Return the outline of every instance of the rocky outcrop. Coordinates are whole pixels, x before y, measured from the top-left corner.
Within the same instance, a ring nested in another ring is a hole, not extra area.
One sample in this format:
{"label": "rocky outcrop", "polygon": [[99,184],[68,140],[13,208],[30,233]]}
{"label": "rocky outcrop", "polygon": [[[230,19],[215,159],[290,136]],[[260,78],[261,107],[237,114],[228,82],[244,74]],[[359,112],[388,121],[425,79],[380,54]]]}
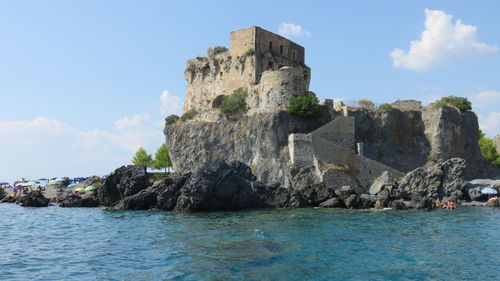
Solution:
{"label": "rocky outcrop", "polygon": [[485,188],[491,188],[496,190],[500,190],[500,180],[480,179],[476,179],[466,183],[464,187],[465,191],[471,201],[485,201],[489,198],[487,194],[483,194],[482,195],[481,190]]}
{"label": "rocky outcrop", "polygon": [[98,188],[97,197],[100,203],[105,206],[110,206],[122,199],[135,194],[146,188],[150,185],[147,172],[146,167],[133,165],[123,166],[117,169],[105,178],[102,187]]}
{"label": "rocky outcrop", "polygon": [[391,192],[392,197],[400,199],[411,200],[413,207],[419,209],[426,208],[431,208],[432,203],[438,198],[444,201],[452,200],[455,201],[459,199],[461,200],[465,198],[464,193],[464,185],[465,159],[453,158],[444,162],[440,162],[428,168],[418,168],[406,175],[400,182],[398,187]]}
{"label": "rocky outcrop", "polygon": [[24,196],[20,198],[19,202],[21,206],[26,207],[48,207],[50,202],[50,199],[46,198],[45,197],[42,192],[38,191],[31,191],[31,192]]}
{"label": "rocky outcrop", "polygon": [[97,207],[99,206],[99,202],[97,198],[96,194],[87,194],[83,196],[80,196],[75,194],[71,194],[63,198],[59,204],[60,207]]}
{"label": "rocky outcrop", "polygon": [[280,111],[272,113],[261,114],[236,121],[221,120],[209,123],[185,123],[166,126],[164,131],[166,138],[167,146],[171,148],[170,153],[174,169],[181,173],[188,173],[199,167],[204,167],[208,163],[220,160],[227,162],[240,161],[249,167],[258,180],[268,185],[277,185],[289,188],[295,174],[291,174],[289,164],[290,158],[288,152],[288,135],[292,133],[308,133],[325,124],[331,119],[326,115],[314,120],[306,119],[294,116],[286,112]]}

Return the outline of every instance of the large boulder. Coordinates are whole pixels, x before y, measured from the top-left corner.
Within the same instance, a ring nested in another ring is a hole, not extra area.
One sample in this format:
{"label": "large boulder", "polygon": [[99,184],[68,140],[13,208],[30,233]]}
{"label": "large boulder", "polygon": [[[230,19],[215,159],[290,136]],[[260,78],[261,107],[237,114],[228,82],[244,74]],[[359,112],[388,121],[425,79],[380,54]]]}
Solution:
{"label": "large boulder", "polygon": [[397,186],[396,180],[392,174],[388,171],[384,171],[380,177],[378,177],[370,187],[369,192],[370,194],[375,195],[382,191],[384,189],[388,189],[389,191],[396,186]]}
{"label": "large boulder", "polygon": [[21,198],[19,202],[23,207],[48,207],[50,202],[50,199],[46,198],[41,191],[31,191],[31,192]]}
{"label": "large boulder", "polygon": [[[241,170],[221,161],[217,162],[193,173],[189,180],[182,187],[174,210],[181,211],[205,211],[228,210],[237,210],[253,208],[260,208],[269,207],[253,187],[245,171],[242,175]],[[243,166],[243,163],[238,163],[237,166]]]}
{"label": "large boulder", "polygon": [[121,200],[111,207],[110,209],[121,210],[145,210],[153,208],[157,203],[157,192],[151,188],[147,188],[131,196],[125,198]]}
{"label": "large boulder", "polygon": [[315,184],[300,188],[299,191],[309,203],[312,206],[318,206],[322,203],[337,196],[334,189],[330,185],[326,185],[322,183],[318,184]]}
{"label": "large boulder", "polygon": [[319,203],[319,207],[324,208],[345,208],[345,205],[340,198],[332,198],[330,199],[325,201],[320,204]]}
{"label": "large boulder", "polygon": [[427,199],[432,200],[445,197],[454,197],[458,199],[464,199],[463,189],[465,182],[463,179],[465,167],[465,160],[458,158],[453,158],[446,161],[438,163],[427,168],[418,168],[407,174],[401,181],[398,187],[391,192],[392,198],[411,200],[416,203],[415,206],[421,206],[427,209]]}
{"label": "large boulder", "polygon": [[75,194],[71,194],[64,197],[59,204],[60,207],[97,207],[99,206],[99,202],[95,194],[87,194],[83,196],[84,197]]}
{"label": "large boulder", "polygon": [[110,206],[124,198],[133,195],[146,188],[151,185],[150,184],[146,167],[134,165],[127,166],[123,166],[117,169],[105,178],[102,186],[98,188],[97,195],[100,204],[106,206]]}

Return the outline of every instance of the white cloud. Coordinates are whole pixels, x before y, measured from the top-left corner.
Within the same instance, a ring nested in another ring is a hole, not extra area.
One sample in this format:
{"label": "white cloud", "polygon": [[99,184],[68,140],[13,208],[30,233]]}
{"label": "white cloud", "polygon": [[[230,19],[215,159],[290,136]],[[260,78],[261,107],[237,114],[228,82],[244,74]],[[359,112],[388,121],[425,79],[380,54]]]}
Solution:
{"label": "white cloud", "polygon": [[493,105],[496,103],[500,103],[500,92],[491,90],[489,91],[485,91],[475,94],[471,97],[474,107],[485,107]]}
{"label": "white cloud", "polygon": [[[0,154],[2,158],[0,165],[1,176],[3,180],[12,180],[13,178],[25,176],[31,178],[53,176],[83,176],[95,174],[99,175],[108,173],[119,166],[129,163],[135,151],[140,147],[144,147],[151,153],[165,140],[160,128],[156,127],[156,122],[144,122],[144,115],[137,115],[141,118],[124,118],[116,122],[121,129],[116,132],[101,130],[79,130],[59,120],[40,116],[28,121],[16,121],[0,122]],[[139,120],[144,123],[140,126],[127,126],[137,122],[133,120]]]}
{"label": "white cloud", "polygon": [[160,110],[161,113],[165,115],[175,114],[179,115],[182,111],[182,100],[180,97],[173,95],[167,90],[164,90],[160,96],[161,105]]}
{"label": "white cloud", "polygon": [[135,127],[141,124],[141,123],[149,121],[149,116],[147,113],[139,115],[134,115],[134,116],[130,118],[126,116],[116,121],[114,125],[115,125],[115,129],[120,130],[126,129],[131,127]]}
{"label": "white cloud", "polygon": [[451,16],[440,10],[431,10],[425,9],[426,20],[424,24],[426,29],[421,33],[421,40],[411,41],[410,48],[407,52],[400,49],[396,49],[388,55],[393,59],[393,66],[397,68],[403,68],[415,71],[426,71],[432,69],[435,65],[445,64],[461,58],[469,58],[490,55],[496,52],[498,48],[478,41],[477,36],[477,27],[463,24],[461,20],[457,20],[454,24]]}
{"label": "white cloud", "polygon": [[496,135],[500,134],[500,112],[493,112],[486,116],[479,115],[479,123],[480,127],[485,134],[490,137],[496,136]]}
{"label": "white cloud", "polygon": [[311,36],[311,33],[307,30],[300,26],[292,23],[281,23],[280,27],[279,25],[278,33],[283,36],[288,38],[292,36],[296,37],[300,37]]}

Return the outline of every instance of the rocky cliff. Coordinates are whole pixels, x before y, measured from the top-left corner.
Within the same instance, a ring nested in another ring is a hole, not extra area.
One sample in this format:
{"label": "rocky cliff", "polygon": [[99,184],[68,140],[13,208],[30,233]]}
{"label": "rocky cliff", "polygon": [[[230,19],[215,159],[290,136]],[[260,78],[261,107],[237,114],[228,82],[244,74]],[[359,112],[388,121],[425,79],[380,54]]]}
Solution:
{"label": "rocky cliff", "polygon": [[[337,117],[339,113],[325,113],[318,119],[310,120],[297,117],[281,111],[271,113],[260,114],[235,120],[219,120],[215,122],[203,122],[181,123],[166,126],[164,131],[174,169],[182,173],[190,172],[196,168],[217,160],[230,161],[240,161],[249,166],[258,180],[268,185],[276,185],[299,188],[308,185],[322,183],[327,177],[331,182],[337,179],[327,176],[326,169],[318,170],[318,168],[330,168],[335,165],[324,163],[309,164],[301,166],[291,165],[288,138],[291,133],[309,134]],[[403,111],[396,109],[387,111],[373,110],[361,110],[349,111],[349,115],[355,118],[355,142],[363,143],[363,155],[372,160],[377,161],[402,172],[407,172],[422,166],[456,157],[464,158],[468,164],[465,174],[466,180],[481,176],[485,162],[480,153],[478,145],[478,125],[476,115],[472,112],[463,113],[453,108],[429,109]],[[365,189],[369,187],[366,180],[362,183],[342,167],[333,167],[341,172],[340,178],[344,177],[344,172],[352,177],[355,183]],[[370,175],[374,178],[379,175]]]}

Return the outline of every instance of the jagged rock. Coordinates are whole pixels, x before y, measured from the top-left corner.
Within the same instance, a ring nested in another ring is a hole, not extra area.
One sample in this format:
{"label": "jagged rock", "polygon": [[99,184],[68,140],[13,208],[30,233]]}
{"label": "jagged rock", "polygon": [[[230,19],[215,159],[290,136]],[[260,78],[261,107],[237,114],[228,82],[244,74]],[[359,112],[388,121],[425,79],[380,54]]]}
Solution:
{"label": "jagged rock", "polygon": [[335,194],[342,199],[342,201],[346,202],[347,198],[352,195],[356,193],[355,192],[353,188],[351,186],[347,185],[335,190]]}
{"label": "jagged rock", "polygon": [[97,207],[99,206],[99,202],[94,194],[87,194],[83,196],[84,197],[75,194],[71,194],[64,197],[59,204],[60,207]]}
{"label": "jagged rock", "polygon": [[97,195],[100,203],[105,206],[110,206],[122,199],[129,196],[133,195],[146,188],[150,185],[147,172],[146,171],[146,167],[133,165],[122,166],[106,177],[102,186],[98,188]]}
{"label": "jagged rock", "polygon": [[360,205],[360,200],[357,194],[351,194],[344,202],[347,208],[354,209],[359,207]]}
{"label": "jagged rock", "polygon": [[465,184],[464,189],[468,195],[470,199],[470,200],[477,201],[485,201],[488,199],[488,195],[484,194],[481,193],[481,190],[485,188],[492,188],[498,190],[500,189],[500,180],[480,179],[477,179],[470,181]]}
{"label": "jagged rock", "polygon": [[173,177],[165,178],[156,188],[158,189],[157,204],[158,209],[166,211],[170,211],[174,209],[177,203],[180,193],[182,187],[186,181],[192,174],[187,174],[179,177]]}
{"label": "jagged rock", "polygon": [[153,208],[157,203],[157,192],[151,188],[147,188],[131,196],[125,198],[121,200],[114,205],[110,207],[110,209],[121,210],[145,210]]}
{"label": "jagged rock", "polygon": [[344,203],[339,199],[341,198],[332,198],[330,199],[325,201],[319,204],[319,207],[324,208],[345,208],[345,207]]}
{"label": "jagged rock", "polygon": [[321,184],[310,185],[299,189],[299,191],[309,203],[312,206],[317,206],[321,203],[326,201],[334,197],[336,197],[336,194],[334,189],[321,183]]}
{"label": "jagged rock", "polygon": [[8,196],[6,192],[5,192],[3,188],[0,188],[0,201],[6,197]]}
{"label": "jagged rock", "polygon": [[367,209],[372,208],[374,207],[377,200],[376,196],[375,195],[367,194],[361,194],[359,197],[359,208]]}
{"label": "jagged rock", "polygon": [[401,181],[397,189],[394,189],[391,193],[391,197],[396,198],[417,201],[419,202],[424,199],[434,200],[448,196],[454,196],[458,199],[463,199],[464,197],[462,190],[464,185],[463,175],[465,168],[465,160],[457,158],[453,158],[444,162],[440,162],[428,168],[418,168],[406,175]]}
{"label": "jagged rock", "polygon": [[392,174],[388,171],[384,171],[380,177],[376,179],[374,183],[370,186],[369,193],[373,195],[375,195],[382,191],[385,188],[389,190],[396,186],[396,181]]}
{"label": "jagged rock", "polygon": [[45,198],[45,197],[42,192],[38,191],[31,191],[31,192],[24,196],[19,200],[21,206],[26,207],[48,207],[50,202],[50,199]]}
{"label": "jagged rock", "polygon": [[236,210],[252,208],[262,208],[269,207],[265,203],[252,188],[249,180],[240,176],[236,169],[223,162],[219,161],[193,173],[189,180],[182,187],[174,210],[181,211],[204,211],[227,210]]}
{"label": "jagged rock", "polygon": [[402,200],[394,200],[389,203],[388,207],[393,209],[396,210],[403,210],[407,209],[406,206]]}

